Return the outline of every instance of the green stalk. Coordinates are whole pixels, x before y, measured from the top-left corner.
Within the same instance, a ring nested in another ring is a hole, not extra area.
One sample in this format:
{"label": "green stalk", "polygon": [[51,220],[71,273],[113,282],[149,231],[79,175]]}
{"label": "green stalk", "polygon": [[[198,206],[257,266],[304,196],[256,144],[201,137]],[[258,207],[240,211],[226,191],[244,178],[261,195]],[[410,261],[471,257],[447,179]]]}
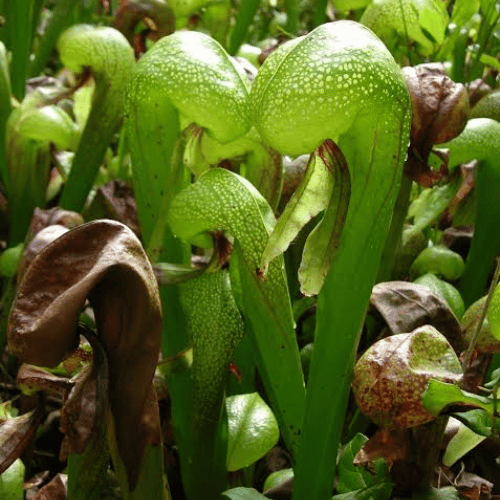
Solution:
{"label": "green stalk", "polygon": [[496,121],[486,118],[470,119],[465,129],[459,136],[441,147],[450,150],[449,163],[450,169],[474,159],[480,161],[476,181],[477,204],[476,209],[475,230],[463,275],[460,282],[460,291],[467,307],[482,296],[485,292],[488,277],[492,269],[494,260],[500,251],[500,235],[498,228],[500,221],[500,211],[495,200],[500,199],[500,165],[499,161],[500,149],[500,124]]}
{"label": "green stalk", "polygon": [[[285,4],[287,16],[286,32],[293,34],[296,34],[298,30],[299,14],[299,8],[300,0],[285,0]],[[326,10],[326,4],[325,2],[323,13],[325,14]],[[319,12],[315,12],[315,15],[318,16],[317,19],[319,19]],[[317,6],[321,8],[318,4]],[[324,21],[324,16],[322,21]]]}
{"label": "green stalk", "polygon": [[228,52],[231,56],[236,54],[239,48],[244,41],[248,29],[251,24],[260,4],[260,0],[242,0],[240,3],[234,26],[230,34]]}
{"label": "green stalk", "polygon": [[0,180],[3,184],[7,192],[10,190],[10,182],[7,167],[5,146],[6,138],[6,129],[7,121],[12,110],[11,98],[12,98],[8,65],[7,51],[4,44],[0,41],[0,139]]}
{"label": "green stalk", "polygon": [[52,15],[49,21],[42,38],[39,41],[33,59],[30,63],[29,68],[29,75],[34,76],[39,75],[45,68],[58,39],[63,30],[69,27],[73,21],[74,8],[77,4],[79,0],[59,0],[54,7],[52,11]]}
{"label": "green stalk", "polygon": [[12,246],[24,241],[25,236],[35,207],[45,207],[45,188],[48,183],[51,158],[48,144],[41,144],[37,141],[20,136],[11,138],[8,143],[9,153],[9,170],[11,182],[11,190],[9,194],[9,208],[11,224],[9,230],[9,245]]}
{"label": "green stalk", "polygon": [[348,210],[337,253],[318,299],[316,319],[315,346],[309,374],[301,444],[295,470],[293,500],[323,500],[331,496],[336,459],[349,391],[353,366],[371,289],[376,277],[399,188],[409,135],[410,109],[408,92],[399,68],[386,48],[369,30],[354,22],[341,21],[322,25],[305,37],[298,38],[275,51],[266,61],[253,84],[251,98],[257,128],[270,144],[281,152],[295,156],[313,151],[327,139],[331,139],[340,147],[348,166],[351,182],[351,193]]}
{"label": "green stalk", "polygon": [[12,91],[14,95],[18,100],[22,100],[25,94],[25,86],[28,69],[28,64],[32,43],[34,18],[37,11],[39,12],[39,0],[25,0],[18,2],[13,2],[9,1],[4,4],[4,13],[6,20],[6,24],[5,28],[7,32],[5,40],[8,48],[12,53],[11,74]]}
{"label": "green stalk", "polygon": [[96,83],[96,87],[91,110],[77,150],[73,160],[71,171],[61,197],[60,206],[66,209],[79,212],[83,209],[88,195],[94,182],[106,150],[124,115],[124,92],[135,62],[133,50],[124,36],[115,29],[106,27],[95,27],[88,25],[78,25],[70,28],[63,33],[58,42],[58,48],[62,63],[76,73],[82,73],[85,68],[90,68]]}
{"label": "green stalk", "polygon": [[188,319],[189,336],[193,344],[193,359],[190,390],[192,437],[188,460],[198,475],[196,480],[183,484],[189,498],[200,498],[218,500],[221,494],[226,488],[226,471],[227,437],[223,437],[227,430],[227,418],[225,418],[225,387],[228,374],[228,366],[232,359],[234,351],[243,335],[243,321],[240,315],[233,295],[228,270],[208,271],[203,275],[181,285],[181,300]]}
{"label": "green stalk", "polygon": [[313,13],[313,24],[314,26],[318,26],[325,22],[327,4],[327,0],[317,0],[314,2]]}
{"label": "green stalk", "polygon": [[380,269],[377,278],[377,282],[388,281],[392,279],[392,273],[397,249],[401,242],[404,223],[406,219],[410,202],[410,197],[412,185],[412,181],[408,176],[403,175],[400,188],[394,209],[390,228],[381,259]]}
{"label": "green stalk", "polygon": [[481,78],[484,70],[484,65],[480,60],[480,59],[484,52],[496,26],[500,17],[500,12],[497,12],[497,7],[495,2],[489,2],[489,4],[484,6],[488,8],[487,12],[482,12],[482,17],[477,36],[477,51],[475,51],[473,59],[468,76],[470,81],[479,78]]}

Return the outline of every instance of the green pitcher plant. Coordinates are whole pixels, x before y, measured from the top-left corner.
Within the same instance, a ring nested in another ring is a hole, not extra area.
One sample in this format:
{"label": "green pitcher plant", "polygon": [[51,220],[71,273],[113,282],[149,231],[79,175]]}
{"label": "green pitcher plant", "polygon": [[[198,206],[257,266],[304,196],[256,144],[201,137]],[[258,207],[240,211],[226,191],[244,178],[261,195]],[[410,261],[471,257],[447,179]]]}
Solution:
{"label": "green pitcher plant", "polygon": [[[213,162],[218,163],[221,149],[231,156],[242,153],[242,148],[234,143],[250,129],[247,78],[218,43],[207,35],[193,32],[178,32],[159,41],[136,65],[127,91],[126,128],[132,163],[134,187],[143,239],[150,258],[159,263],[189,264],[187,245],[176,239],[167,223],[175,195],[188,185],[191,175],[199,176]],[[163,334],[163,352],[166,358],[175,356],[184,349],[193,348],[193,366],[183,372],[178,370],[169,377],[169,390],[172,401],[173,423],[181,459],[183,480],[189,498],[196,499],[202,493],[214,499],[224,490],[225,481],[224,412],[224,386],[231,354],[242,335],[242,321],[235,305],[231,283],[225,270],[212,270],[178,287],[164,285],[161,290],[163,312],[168,319]],[[304,391],[298,361],[297,346],[294,367],[300,392]],[[212,247],[213,238],[209,236],[195,242],[199,245]],[[189,231],[190,225],[185,225],[181,211],[179,224]],[[260,221],[260,212],[253,211],[252,217]],[[188,296],[193,292],[201,300],[194,301]],[[207,461],[214,461],[213,468],[206,468]],[[201,145],[206,143],[211,146],[203,152]],[[290,321],[288,332],[294,338]],[[216,339],[227,339],[227,343],[219,343]],[[199,199],[198,205],[210,202]],[[212,360],[209,368],[206,364],[208,358]]]}
{"label": "green pitcher plant", "polygon": [[[410,106],[408,93],[401,71],[383,44],[366,28],[354,22],[340,21],[322,25],[306,36],[288,42],[271,54],[262,67],[252,87],[250,98],[255,124],[265,141],[282,153],[296,156],[312,152],[325,162],[325,168],[317,171],[324,176],[327,170],[334,181],[317,183],[324,200],[328,200],[333,184],[350,182],[351,190],[343,190],[344,201],[331,199],[321,221],[311,234],[302,261],[320,259],[323,263],[305,280],[310,292],[319,292],[316,319],[315,344],[310,367],[300,449],[295,470],[294,499],[325,499],[331,490],[336,457],[357,347],[371,289],[375,279],[398,191],[409,138]],[[289,232],[305,224],[304,207],[291,200],[296,206],[287,223]],[[347,166],[348,176],[340,154],[324,155],[330,140],[339,146]],[[343,203],[349,203],[340,237],[331,237],[337,230],[333,220],[343,222]],[[268,245],[282,243],[272,232]],[[328,253],[335,251],[333,262],[328,262]],[[297,195],[305,194],[308,190],[299,188]],[[329,213],[331,205],[336,205],[333,214]],[[279,220],[276,228],[283,232]],[[312,182],[306,175],[304,182]]]}
{"label": "green pitcher plant", "polygon": [[69,210],[81,211],[84,207],[89,193],[95,180],[106,150],[124,117],[124,89],[130,77],[135,62],[133,50],[124,36],[115,29],[108,27],[95,27],[91,25],[75,25],[64,32],[58,40],[57,47],[62,63],[76,73],[81,74],[87,72],[87,76],[93,76],[96,85],[90,112],[72,163],[71,171],[61,197],[60,206]]}

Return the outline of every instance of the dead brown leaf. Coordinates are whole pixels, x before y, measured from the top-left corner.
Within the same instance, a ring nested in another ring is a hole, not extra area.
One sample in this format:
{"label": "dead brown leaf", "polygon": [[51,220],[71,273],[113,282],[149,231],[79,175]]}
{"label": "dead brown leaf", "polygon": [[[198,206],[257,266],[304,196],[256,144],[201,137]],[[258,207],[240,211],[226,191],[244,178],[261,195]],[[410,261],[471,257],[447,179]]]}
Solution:
{"label": "dead brown leaf", "polygon": [[45,486],[40,490],[34,498],[34,500],[67,500],[67,475],[63,474],[58,474]]}
{"label": "dead brown leaf", "polygon": [[23,361],[41,366],[53,367],[78,346],[79,337],[77,327],[79,315],[88,299],[94,309],[98,335],[106,350],[109,363],[109,391],[107,395],[115,422],[118,448],[127,469],[131,488],[136,484],[143,451],[146,443],[160,443],[159,416],[152,381],[160,350],[161,312],[158,288],[152,268],[138,239],[128,227],[116,221],[100,220],[75,228],[44,248],[35,258],[20,283],[9,319],[9,345],[13,353]]}
{"label": "dead brown leaf", "polygon": [[0,474],[4,472],[22,453],[33,441],[36,431],[41,422],[43,413],[42,406],[38,405],[35,410],[17,417],[8,419],[0,423]]}
{"label": "dead brown leaf", "polygon": [[484,479],[475,474],[467,472],[462,472],[455,480],[455,485],[461,495],[472,500],[487,500],[491,498],[492,489],[494,485],[490,482]]}
{"label": "dead brown leaf", "polygon": [[175,31],[175,19],[173,11],[165,0],[120,0],[120,4],[113,25],[117,29],[122,32],[129,41],[134,47],[137,56],[145,52],[145,45],[143,39],[141,44],[136,43],[135,36],[136,26],[142,22],[147,28],[146,33],[147,37],[155,41]]}
{"label": "dead brown leaf", "polygon": [[445,336],[457,353],[462,352],[469,345],[464,343],[459,322],[445,301],[431,292],[427,287],[403,281],[382,282],[374,286],[370,300],[370,308],[372,312],[376,312],[383,318],[392,334],[406,333],[426,324],[434,326],[437,330]]}
{"label": "dead brown leaf", "polygon": [[70,390],[73,384],[69,379],[57,376],[47,371],[35,366],[27,364],[22,364],[17,373],[17,386],[24,392],[29,394],[40,391],[55,392],[60,395],[61,395]]}
{"label": "dead brown leaf", "polygon": [[446,142],[460,134],[465,126],[470,112],[468,94],[463,84],[453,82],[446,74],[441,65],[433,63],[403,68],[403,72],[409,90],[412,106],[412,121],[410,139],[411,139],[408,158],[405,168],[405,172],[413,180],[428,187],[448,174],[447,167],[445,163],[440,171],[433,171],[427,163],[431,151],[434,145]]}
{"label": "dead brown leaf", "polygon": [[140,230],[135,199],[131,188],[123,181],[115,180],[107,183],[103,186],[99,188],[96,196],[98,202],[102,203],[104,209],[107,217],[117,220],[128,226],[136,235],[140,236]]}
{"label": "dead brown leaf", "polygon": [[362,447],[355,456],[354,461],[354,465],[360,465],[373,468],[374,462],[382,458],[386,461],[389,468],[397,461],[406,461],[408,457],[409,451],[408,434],[406,430],[402,429],[393,429],[389,431],[383,428],[379,428]]}

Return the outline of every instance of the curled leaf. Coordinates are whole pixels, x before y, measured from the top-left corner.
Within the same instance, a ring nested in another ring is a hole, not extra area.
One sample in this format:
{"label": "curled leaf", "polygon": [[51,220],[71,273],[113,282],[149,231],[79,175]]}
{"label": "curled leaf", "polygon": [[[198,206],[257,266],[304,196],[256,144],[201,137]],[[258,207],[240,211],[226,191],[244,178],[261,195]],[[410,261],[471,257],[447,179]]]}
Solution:
{"label": "curled leaf", "polygon": [[461,133],[467,122],[469,111],[469,104],[467,91],[463,84],[453,82],[446,74],[443,68],[435,64],[424,64],[414,67],[407,67],[402,70],[410,93],[413,115],[410,140],[419,150],[423,147],[429,148],[433,145],[447,142]]}
{"label": "curled leaf", "polygon": [[18,266],[18,279],[21,280],[26,270],[38,253],[42,252],[42,249],[68,231],[68,229],[62,225],[54,224],[41,229],[32,239],[24,250],[23,254]]}
{"label": "curled leaf", "polygon": [[53,367],[78,345],[77,323],[80,312],[88,299],[94,309],[99,336],[107,351],[109,364],[109,401],[116,424],[116,433],[119,452],[126,466],[132,489],[137,479],[142,453],[146,444],[159,443],[159,426],[155,395],[152,382],[160,348],[161,314],[157,284],[150,264],[139,241],[129,228],[115,221],[101,220],[81,226],[63,235],[43,249],[26,272],[18,290],[9,319],[8,328],[10,349],[19,359],[36,365]]}
{"label": "curled leaf", "polygon": [[91,110],[73,159],[72,167],[59,204],[65,208],[81,211],[96,177],[107,147],[124,116],[124,89],[128,81],[135,63],[134,53],[126,39],[121,33],[110,27],[96,27],[89,25],[74,25],[63,32],[58,41],[57,46],[62,63],[76,73],[91,72],[96,83]]}

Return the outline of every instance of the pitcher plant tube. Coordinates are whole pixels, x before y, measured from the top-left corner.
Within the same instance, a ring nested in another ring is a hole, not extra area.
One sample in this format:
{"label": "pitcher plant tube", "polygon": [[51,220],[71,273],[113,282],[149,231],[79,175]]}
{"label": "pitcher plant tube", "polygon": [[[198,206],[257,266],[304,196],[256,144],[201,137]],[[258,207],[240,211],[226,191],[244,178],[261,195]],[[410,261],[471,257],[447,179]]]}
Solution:
{"label": "pitcher plant tube", "polygon": [[[162,239],[168,230],[164,222],[172,197],[185,186],[184,173],[179,157],[182,153],[175,154],[176,144],[180,139],[181,127],[194,123],[219,142],[231,141],[245,134],[250,126],[248,106],[248,85],[246,78],[219,44],[207,35],[195,32],[178,32],[162,39],[142,57],[134,70],[130,84],[127,89],[127,119],[126,124],[133,168],[134,186],[144,243],[155,261],[162,256]],[[159,241],[152,242],[153,232]]]}
{"label": "pitcher plant tube", "polygon": [[173,233],[182,239],[205,247],[213,245],[208,233],[221,229],[235,239],[229,269],[233,292],[251,340],[253,354],[267,394],[280,425],[284,440],[294,457],[300,441],[305,392],[298,347],[294,331],[293,318],[282,256],[278,257],[270,266],[267,281],[262,281],[256,272],[261,255],[275,221],[273,213],[268,204],[252,184],[242,177],[225,169],[213,168],[201,175],[197,182],[189,186],[176,196],[172,203],[168,218]]}
{"label": "pitcher plant tube", "polygon": [[[246,133],[249,128],[248,95],[246,76],[240,72],[221,46],[209,36],[194,32],[179,32],[162,39],[144,55],[136,66],[126,92],[126,130],[132,165],[134,189],[143,240],[149,256],[153,262],[190,264],[190,258],[188,246],[174,238],[166,217],[173,199],[189,182],[191,172],[184,168],[183,158],[186,140],[182,130],[194,122],[200,134],[209,134],[217,142],[231,141]],[[213,453],[219,453],[219,459],[226,454],[215,450],[218,445],[218,427],[210,429],[203,413],[199,373],[202,353],[196,337],[202,338],[203,332],[199,330],[203,313],[188,300],[181,301],[181,291],[178,287],[162,286],[161,293],[163,313],[169,320],[170,328],[163,330],[162,349],[165,357],[171,357],[194,345],[196,361],[193,365],[193,372],[187,370],[169,377],[169,389],[172,402],[173,425],[182,465],[182,473],[188,497],[195,499],[199,494],[199,474],[206,474],[209,495],[215,495],[222,482],[220,464],[215,465],[211,479],[207,469],[199,469],[203,461],[200,457],[206,452],[205,461],[213,459]],[[207,326],[213,319],[214,311],[230,303],[226,280],[204,277],[201,283],[191,285],[200,295],[205,287],[204,310],[207,314],[202,329],[208,336],[211,329]],[[227,301],[208,301],[209,290],[215,287],[223,291]],[[221,401],[220,386],[215,392],[212,412]],[[221,379],[218,365],[204,375]],[[199,449],[192,435],[203,436],[203,444]],[[220,324],[211,336],[221,332],[230,325]],[[193,412],[192,401],[198,408]],[[185,394],[193,394],[193,401]]]}
{"label": "pitcher plant tube", "polygon": [[106,150],[124,117],[124,89],[130,77],[135,61],[133,50],[124,36],[114,28],[85,25],[77,25],[71,27],[62,34],[57,45],[61,61],[67,67],[80,75],[86,71],[94,77],[96,86],[91,110],[77,150],[73,159],[71,171],[61,197],[60,206],[68,210],[81,211],[94,182]]}
{"label": "pitcher plant tube", "polygon": [[[350,20],[321,25],[308,35],[286,43],[270,55],[257,75],[251,90],[250,100],[255,124],[265,141],[282,153],[295,156],[315,151],[327,140],[332,140],[341,150],[349,171],[351,190],[347,213],[335,257],[330,269],[324,269],[309,278],[314,285],[313,292],[320,288],[317,307],[315,341],[308,381],[306,403],[300,450],[295,471],[293,499],[325,499],[331,494],[335,462],[358,342],[372,286],[375,279],[398,191],[409,138],[410,103],[407,89],[399,67],[381,41],[368,29]],[[328,247],[331,234],[323,234],[308,251],[322,256]],[[293,216],[289,227],[295,226]]]}

